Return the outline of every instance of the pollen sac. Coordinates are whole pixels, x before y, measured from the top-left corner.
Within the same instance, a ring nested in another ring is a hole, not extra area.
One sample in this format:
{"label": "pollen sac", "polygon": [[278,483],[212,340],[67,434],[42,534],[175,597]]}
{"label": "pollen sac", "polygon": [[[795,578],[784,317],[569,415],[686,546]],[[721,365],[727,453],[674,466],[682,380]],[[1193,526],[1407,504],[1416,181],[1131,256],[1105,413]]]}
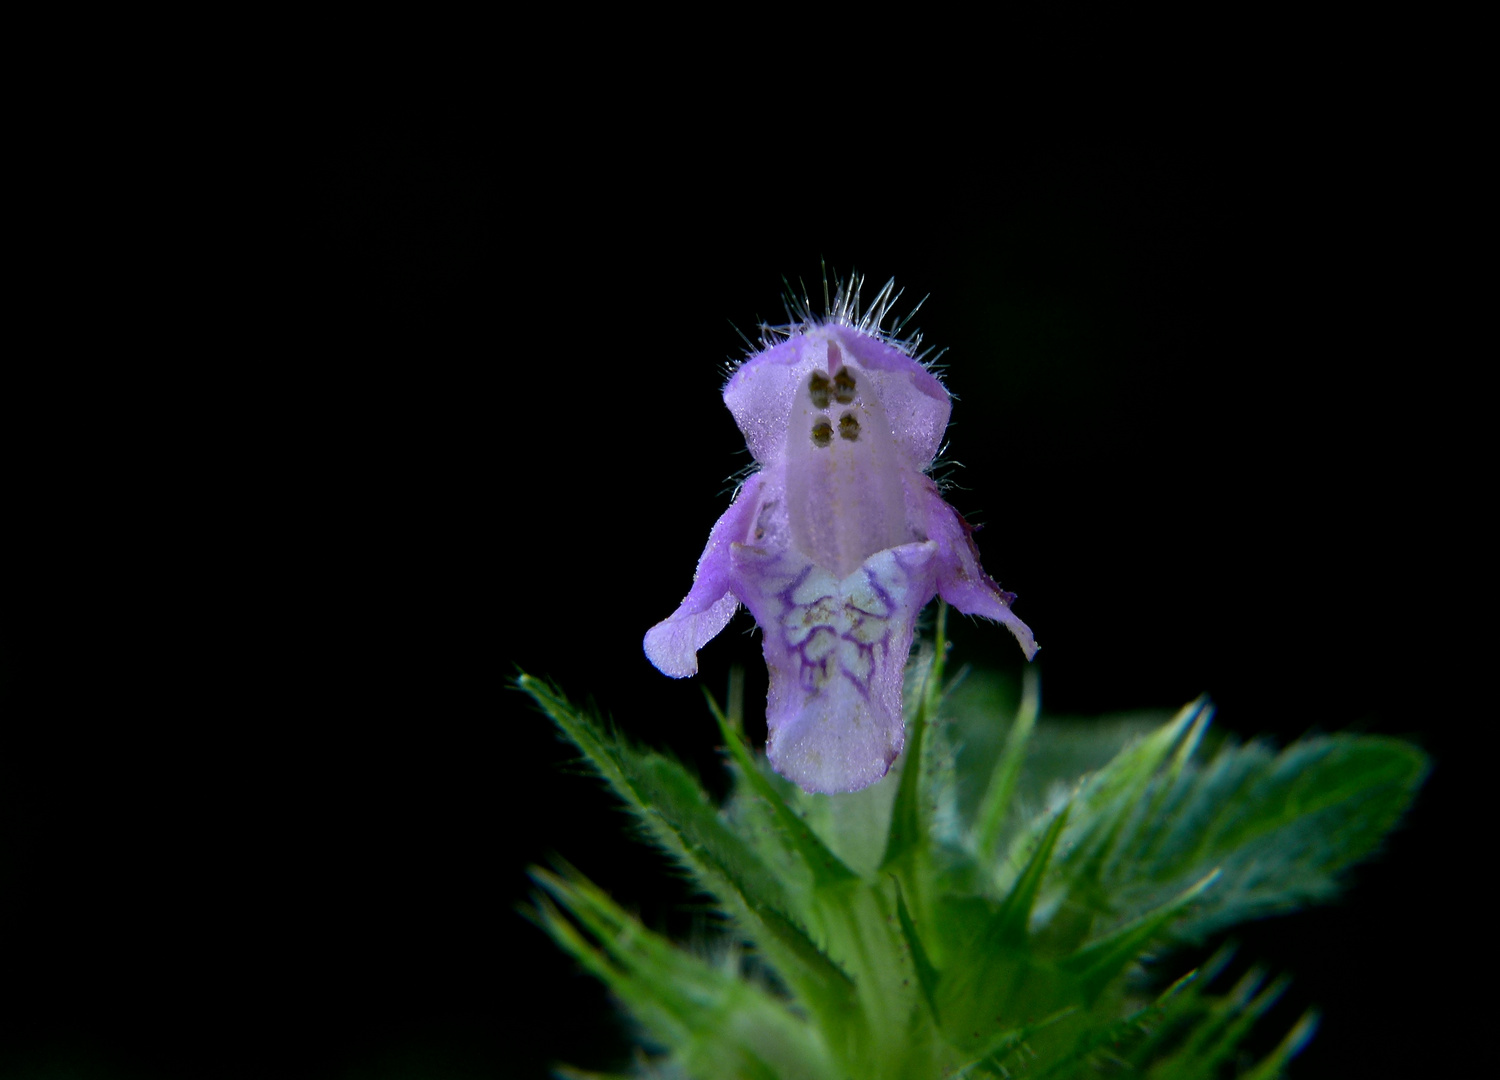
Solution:
{"label": "pollen sac", "polygon": [[814,372],[809,381],[809,396],[815,408],[820,409],[826,409],[830,399],[830,382],[826,375],[821,372]]}
{"label": "pollen sac", "polygon": [[1010,610],[1012,599],[983,571],[970,529],[925,473],[941,443],[951,408],[949,395],[937,378],[897,343],[874,331],[868,322],[837,319],[792,328],[786,338],[748,359],[730,378],[723,395],[758,466],[710,535],[689,594],[673,615],[646,633],[646,654],[662,672],[679,678],[697,672],[696,651],[724,628],[739,603],[748,608],[761,629],[770,678],[767,752],[773,766],[809,792],[855,791],[880,780],[904,745],[901,686],[918,612],[937,594],[960,611],[1001,621],[1014,633],[1029,658],[1037,649],[1029,629]]}

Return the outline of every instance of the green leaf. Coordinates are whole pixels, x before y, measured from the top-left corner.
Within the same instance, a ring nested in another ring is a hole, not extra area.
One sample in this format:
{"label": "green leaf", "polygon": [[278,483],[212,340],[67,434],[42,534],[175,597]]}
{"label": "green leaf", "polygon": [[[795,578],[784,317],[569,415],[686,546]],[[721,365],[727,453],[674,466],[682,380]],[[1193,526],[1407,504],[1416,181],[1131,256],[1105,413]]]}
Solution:
{"label": "green leaf", "polygon": [[1059,873],[1068,875],[1070,888],[1076,893],[1082,885],[1096,885],[1114,851],[1123,828],[1138,807],[1157,770],[1207,705],[1201,698],[1179,712],[1171,722],[1121,752],[1103,769],[1086,780],[1074,802],[1073,827],[1067,846],[1069,853],[1059,867]]}
{"label": "green leaf", "polygon": [[1113,932],[1083,947],[1063,962],[1063,969],[1076,977],[1086,1001],[1091,1002],[1097,999],[1108,983],[1130,963],[1219,876],[1215,870],[1176,898]]}
{"label": "green leaf", "polygon": [[677,858],[705,888],[721,897],[726,883],[750,903],[786,909],[789,900],[782,885],[744,840],[725,825],[706,793],[681,765],[653,751],[635,748],[571,705],[559,692],[539,680],[523,675],[517,685],[530,694],[634,814],[658,843]]}
{"label": "green leaf", "polygon": [[[944,948],[936,962],[938,978],[934,993],[935,1009],[955,1045],[972,1054],[978,1046],[996,1046],[995,1040],[1020,1017],[1033,1017],[1070,1003],[1073,996],[1059,980],[1054,966],[1037,958],[1028,938],[1028,925],[1033,902],[1068,816],[1064,807],[1040,839],[1026,867],[1002,903],[978,897],[940,897],[934,901],[933,919]],[[981,1058],[996,1052],[991,1048],[978,1054]]]}
{"label": "green leaf", "polygon": [[1254,1024],[1284,992],[1290,981],[1286,976],[1279,978],[1257,994],[1256,990],[1264,980],[1264,972],[1253,968],[1230,993],[1221,1006],[1215,1009],[1211,1021],[1205,1023],[1188,1039],[1181,1052],[1182,1059],[1192,1062],[1191,1072],[1200,1075],[1211,1075],[1236,1052]]}
{"label": "green leaf", "polygon": [[647,827],[653,838],[688,868],[701,885],[755,934],[756,941],[809,1008],[834,1019],[848,1012],[851,981],[810,936],[803,920],[816,913],[796,908],[794,891],[789,891],[745,841],[726,824],[695,780],[678,764],[656,753],[634,748],[573,707],[558,692],[524,675],[518,685],[531,694]]}
{"label": "green leaf", "polygon": [[744,1078],[767,1080],[789,1076],[822,1077],[836,1075],[816,1029],[794,1015],[783,1002],[739,976],[733,966],[716,965],[680,950],[619,908],[607,895],[574,871],[561,875],[534,869],[532,878],[588,932],[593,944],[544,897],[538,897],[536,910],[540,923],[557,942],[603,980],[658,1043],[671,1048],[671,1056],[689,1075],[725,1080]]}
{"label": "green leaf", "polygon": [[936,993],[939,975],[931,962],[907,907],[897,881],[897,909],[899,924],[905,941],[909,950],[923,995],[935,1021],[940,1021],[937,1004]]}
{"label": "green leaf", "polygon": [[1021,703],[1008,733],[1004,749],[997,761],[991,779],[977,813],[974,831],[974,846],[981,859],[987,859],[995,849],[1016,791],[1029,742],[1036,723],[1040,703],[1039,680],[1033,669],[1027,668]]}
{"label": "green leaf", "polygon": [[1155,905],[1190,881],[1216,867],[1222,875],[1211,896],[1174,930],[1175,936],[1194,941],[1221,927],[1325,899],[1337,892],[1341,871],[1373,850],[1405,811],[1427,771],[1426,756],[1405,742],[1381,737],[1340,735],[1301,740],[1278,755],[1262,744],[1225,747],[1207,767],[1187,762],[1175,776],[1162,777],[1146,811],[1127,818],[1101,888],[1111,897],[1116,917],[1125,918]]}
{"label": "green leaf", "polygon": [[1289,1061],[1305,1047],[1315,1033],[1319,1022],[1319,1014],[1314,1010],[1309,1010],[1299,1020],[1271,1053],[1243,1076],[1241,1080],[1270,1080],[1281,1075]]}
{"label": "green leaf", "polygon": [[1004,1078],[1011,1074],[1006,1062],[1031,1039],[1040,1032],[1074,1015],[1077,1011],[1077,1006],[1068,1006],[1035,1023],[1007,1030],[994,1037],[980,1052],[975,1060],[960,1068],[953,1076],[961,1078],[985,1074]]}
{"label": "green leaf", "polygon": [[[1191,1012],[1196,1004],[1196,985],[1200,980],[1201,972],[1195,969],[1175,981],[1150,1004],[1114,1021],[1083,1027],[1070,1045],[1062,1046],[1038,1073],[1039,1080],[1073,1074],[1081,1065],[1085,1065],[1102,1047],[1132,1044],[1137,1052],[1171,1029],[1171,1013]],[[1221,962],[1217,956],[1210,964]]]}

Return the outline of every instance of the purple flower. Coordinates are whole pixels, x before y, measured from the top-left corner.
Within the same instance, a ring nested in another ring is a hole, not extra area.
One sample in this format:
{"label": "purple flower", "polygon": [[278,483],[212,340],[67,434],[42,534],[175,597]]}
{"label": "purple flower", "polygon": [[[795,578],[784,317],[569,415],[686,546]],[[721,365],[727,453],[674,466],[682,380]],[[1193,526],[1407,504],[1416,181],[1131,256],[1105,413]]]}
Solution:
{"label": "purple flower", "polygon": [[803,306],[800,321],[762,337],[765,348],[737,367],[722,394],[758,465],[712,530],[690,591],[675,613],[645,634],[645,653],[668,676],[685,677],[697,672],[697,651],[727,625],[740,602],[748,607],[762,631],[769,676],[767,753],[774,768],[810,792],[858,791],[882,778],[903,747],[902,682],[918,613],[936,594],[961,611],[1004,622],[1030,659],[1037,649],[1030,630],[1009,609],[1014,595],[1003,591],[981,568],[970,525],[947,503],[926,471],[936,455],[950,415],[950,397],[940,381],[912,355],[916,342],[902,342],[879,327],[893,299],[889,282],[862,316],[855,281],[849,294],[841,287],[826,318],[814,320]]}

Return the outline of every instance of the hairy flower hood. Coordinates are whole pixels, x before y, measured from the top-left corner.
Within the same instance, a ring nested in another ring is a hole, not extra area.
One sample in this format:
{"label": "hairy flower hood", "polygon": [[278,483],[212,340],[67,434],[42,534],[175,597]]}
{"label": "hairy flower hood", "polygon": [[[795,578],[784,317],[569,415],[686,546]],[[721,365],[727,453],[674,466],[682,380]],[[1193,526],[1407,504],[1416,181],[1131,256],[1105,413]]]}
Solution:
{"label": "hairy flower hood", "polygon": [[808,791],[832,793],[860,790],[883,777],[905,743],[900,690],[918,613],[937,594],[958,610],[1006,623],[1030,659],[1037,647],[1028,628],[1010,610],[1012,599],[982,570],[970,527],[946,501],[926,472],[939,448],[951,411],[950,397],[938,379],[868,316],[793,327],[788,337],[749,358],[729,379],[723,396],[759,466],[712,530],[690,591],[675,613],[646,633],[645,650],[652,663],[670,677],[696,674],[698,650],[725,627],[739,604],[747,606],[761,629],[769,676],[767,753],[773,767]]}

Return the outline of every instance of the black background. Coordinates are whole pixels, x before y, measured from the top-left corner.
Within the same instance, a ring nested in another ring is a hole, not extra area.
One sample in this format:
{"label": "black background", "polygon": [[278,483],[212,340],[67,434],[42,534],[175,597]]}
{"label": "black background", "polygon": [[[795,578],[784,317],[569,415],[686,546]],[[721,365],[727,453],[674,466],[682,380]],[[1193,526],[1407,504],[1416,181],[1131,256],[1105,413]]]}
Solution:
{"label": "black background", "polygon": [[[866,296],[894,276],[928,343],[946,348],[958,508],[979,524],[983,558],[1038,636],[1046,708],[1067,715],[1177,705],[1208,691],[1227,730],[1278,738],[1349,728],[1409,736],[1436,755],[1436,770],[1410,819],[1337,905],[1244,929],[1244,952],[1298,978],[1261,1037],[1268,1044],[1312,1003],[1326,1015],[1298,1075],[1389,1075],[1416,1068],[1454,1018],[1429,992],[1458,940],[1438,908],[1460,881],[1445,841],[1460,820],[1453,767],[1468,639],[1449,621],[1464,577],[1438,402],[1471,393],[1442,366],[1446,313],[1432,286],[1433,189],[1407,185],[1410,151],[1382,130],[1239,119],[1230,136],[1201,140],[1062,129],[1035,140],[992,125],[820,123],[766,107],[703,124],[678,88],[578,111],[468,93],[323,101],[264,133],[242,260],[224,280],[224,311],[191,364],[133,365],[115,384],[138,417],[35,516],[51,550],[33,568],[49,599],[7,631],[0,826],[0,1073],[66,1063],[91,1076],[541,1076],[549,1061],[619,1067],[628,1043],[603,994],[521,917],[527,866],[561,853],[659,929],[694,932],[693,896],[646,847],[508,681],[522,669],[595,701],[635,739],[673,749],[720,791],[724,782],[697,681],[667,681],[641,655],[641,634],[675,607],[745,452],[718,388],[758,321],[782,322],[782,275],[818,293],[820,269],[866,275]],[[720,693],[732,662],[748,667],[752,709],[765,686],[757,641],[744,614],[703,653],[701,679]],[[1020,655],[1004,630],[959,620],[958,659],[1017,672]]]}

